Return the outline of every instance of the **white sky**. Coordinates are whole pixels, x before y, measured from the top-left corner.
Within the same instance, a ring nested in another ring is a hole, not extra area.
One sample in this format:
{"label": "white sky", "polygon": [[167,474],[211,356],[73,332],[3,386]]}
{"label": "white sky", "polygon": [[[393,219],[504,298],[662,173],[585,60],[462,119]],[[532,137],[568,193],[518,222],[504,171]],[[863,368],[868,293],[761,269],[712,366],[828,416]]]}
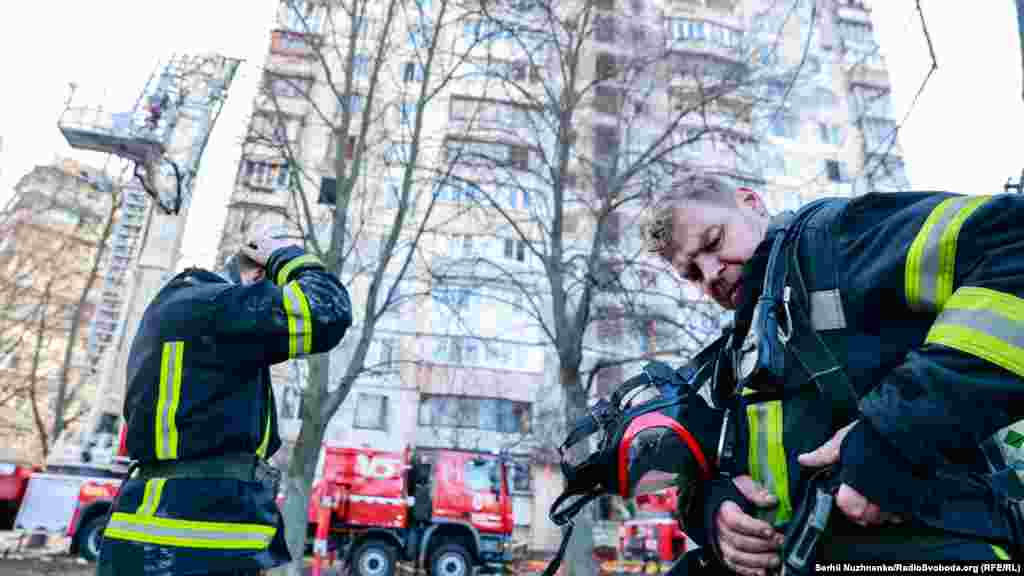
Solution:
{"label": "white sky", "polygon": [[[205,152],[186,231],[181,265],[212,266],[239,155],[239,145],[255,91],[258,72],[268,46],[277,0],[178,0],[142,9],[136,0],[8,2],[0,26],[0,66],[4,87],[0,92],[0,204],[7,199],[16,180],[36,166],[66,155],[99,166],[102,156],[74,151],[66,145],[56,126],[71,81],[79,83],[81,92],[92,91],[107,108],[131,107],[159,59],[173,53],[214,51],[245,60]],[[1024,125],[1020,49],[1012,0],[980,0],[969,3],[921,0],[939,66],[900,134],[911,181],[916,189],[942,189],[975,194],[1001,192],[1008,177],[1019,177],[1024,161],[1016,135]],[[889,66],[897,120],[902,118],[931,64],[913,0],[873,0],[876,37]]]}

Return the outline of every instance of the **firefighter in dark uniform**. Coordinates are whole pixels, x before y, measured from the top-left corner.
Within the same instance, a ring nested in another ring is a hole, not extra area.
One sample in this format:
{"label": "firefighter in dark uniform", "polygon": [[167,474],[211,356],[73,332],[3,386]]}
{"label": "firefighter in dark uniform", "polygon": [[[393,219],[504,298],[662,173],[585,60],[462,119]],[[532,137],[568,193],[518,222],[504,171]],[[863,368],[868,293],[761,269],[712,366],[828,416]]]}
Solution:
{"label": "firefighter in dark uniform", "polygon": [[[1021,555],[1020,485],[996,443],[1000,430],[1024,418],[1024,226],[1024,198],[1018,195],[964,196],[945,193],[895,193],[816,201],[796,212],[770,218],[759,195],[714,176],[698,174],[680,180],[665,205],[654,211],[645,231],[650,248],[725,309],[735,310],[726,373],[713,395],[732,411],[718,451],[724,475],[704,488],[686,521],[704,535],[707,561],[739,574],[768,574],[785,564],[784,535],[795,510],[809,497],[808,484],[831,473],[836,510],[817,548],[818,560],[879,560],[1004,559]],[[773,374],[758,368],[784,365],[779,378],[748,379],[745,389],[737,385],[747,374]],[[772,363],[771,350],[781,350],[782,361]],[[782,248],[774,261],[770,258],[777,239]]]}
{"label": "firefighter in dark uniform", "polygon": [[127,453],[136,463],[122,486],[104,534],[98,569],[100,575],[253,575],[291,560],[284,538],[282,518],[275,502],[278,473],[266,462],[280,447],[269,367],[289,359],[328,352],[338,344],[353,320],[348,292],[316,258],[286,241],[263,235],[246,242],[228,266],[233,282],[216,273],[191,268],[169,280],[146,309],[129,353],[124,417],[127,425]]}

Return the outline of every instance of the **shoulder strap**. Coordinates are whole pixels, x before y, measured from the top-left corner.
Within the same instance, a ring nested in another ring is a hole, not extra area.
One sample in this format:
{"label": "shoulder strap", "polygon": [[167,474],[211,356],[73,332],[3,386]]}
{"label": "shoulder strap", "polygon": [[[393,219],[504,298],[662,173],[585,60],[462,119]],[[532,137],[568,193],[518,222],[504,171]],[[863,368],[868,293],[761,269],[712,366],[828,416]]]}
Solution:
{"label": "shoulder strap", "polygon": [[789,308],[797,328],[793,331],[790,343],[790,349],[794,356],[807,372],[810,380],[814,382],[822,396],[828,400],[832,407],[832,420],[835,427],[839,427],[853,420],[858,413],[857,395],[842,365],[835,357],[814,328],[805,310],[805,306],[809,303],[808,294],[799,264],[798,255],[798,243],[794,242],[790,247],[788,257],[792,273],[794,289],[798,291],[800,303]]}

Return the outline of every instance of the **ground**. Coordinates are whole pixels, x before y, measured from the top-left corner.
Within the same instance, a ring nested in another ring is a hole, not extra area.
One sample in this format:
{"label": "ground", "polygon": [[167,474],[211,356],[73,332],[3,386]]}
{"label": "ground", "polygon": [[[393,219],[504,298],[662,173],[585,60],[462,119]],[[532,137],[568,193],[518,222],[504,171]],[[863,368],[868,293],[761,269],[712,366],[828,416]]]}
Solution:
{"label": "ground", "polygon": [[53,576],[57,574],[64,576],[93,576],[95,572],[94,565],[65,556],[60,557],[45,556],[21,560],[7,559],[0,559],[0,575],[7,576]]}

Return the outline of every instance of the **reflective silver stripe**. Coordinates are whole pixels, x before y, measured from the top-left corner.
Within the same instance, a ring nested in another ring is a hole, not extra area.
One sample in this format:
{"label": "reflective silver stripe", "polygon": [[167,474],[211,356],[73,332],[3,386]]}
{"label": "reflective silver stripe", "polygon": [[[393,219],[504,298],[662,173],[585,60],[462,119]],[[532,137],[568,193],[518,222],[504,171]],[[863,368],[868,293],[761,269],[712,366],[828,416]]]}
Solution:
{"label": "reflective silver stripe", "polygon": [[262,549],[268,547],[276,531],[275,527],[249,524],[213,523],[150,517],[140,517],[131,514],[115,513],[105,528],[104,536],[108,538],[195,548],[242,549]]}
{"label": "reflective silver stripe", "polygon": [[847,326],[839,289],[815,291],[809,293],[811,323],[814,331],[843,329]]}
{"label": "reflective silver stripe", "polygon": [[909,249],[905,273],[907,303],[912,310],[923,312],[935,312],[943,307],[953,290],[958,235],[963,224],[977,208],[989,200],[988,196],[951,197],[939,203],[932,211]]}
{"label": "reflective silver stripe", "polygon": [[934,310],[938,307],[937,296],[937,288],[938,278],[941,272],[940,255],[940,240],[951,222],[967,202],[968,198],[957,198],[952,200],[929,231],[923,250],[919,270],[919,302],[915,308],[927,310]]}
{"label": "reflective silver stripe", "polygon": [[1006,344],[1018,348],[1024,354],[1024,324],[1013,320],[987,309],[977,308],[951,308],[947,306],[939,315],[935,322],[936,326],[945,324],[963,327],[996,338]]}
{"label": "reflective silver stripe", "polygon": [[354,495],[342,495],[339,500],[347,500],[351,502],[362,503],[388,505],[404,505],[407,503],[407,499],[403,498],[392,498],[372,496]]}

